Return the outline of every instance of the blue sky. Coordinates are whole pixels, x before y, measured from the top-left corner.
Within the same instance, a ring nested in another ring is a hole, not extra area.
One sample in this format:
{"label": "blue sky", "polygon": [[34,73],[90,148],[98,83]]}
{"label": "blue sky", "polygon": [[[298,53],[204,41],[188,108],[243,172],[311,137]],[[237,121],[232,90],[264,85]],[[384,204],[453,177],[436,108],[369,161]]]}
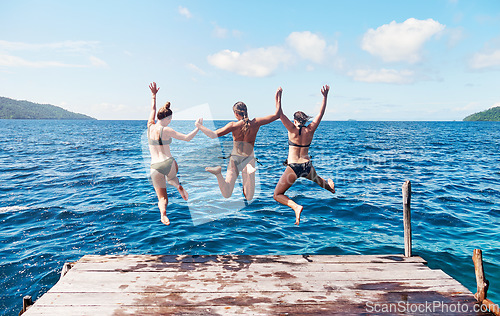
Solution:
{"label": "blue sky", "polygon": [[500,105],[498,86],[500,71],[500,1],[312,1],[146,1],[23,1],[5,0],[0,2],[0,96],[56,105],[101,119],[147,119],[150,105],[149,82],[156,81],[160,87],[158,102],[171,101],[174,112],[188,109],[201,104],[208,104],[214,119],[232,119],[232,104],[240,100],[248,105],[250,118],[273,113],[275,90],[282,85],[284,111],[288,115],[299,109],[311,115],[316,114],[321,100],[320,87],[329,83],[331,91],[325,120],[460,120],[469,114]]}

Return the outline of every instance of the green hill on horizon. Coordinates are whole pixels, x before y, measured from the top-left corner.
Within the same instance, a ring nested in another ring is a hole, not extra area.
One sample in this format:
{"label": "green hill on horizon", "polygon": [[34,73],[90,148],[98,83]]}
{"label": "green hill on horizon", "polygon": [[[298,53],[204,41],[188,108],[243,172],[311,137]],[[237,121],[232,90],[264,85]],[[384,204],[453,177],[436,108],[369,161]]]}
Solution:
{"label": "green hill on horizon", "polygon": [[40,104],[23,100],[16,100],[4,97],[0,97],[0,119],[67,119],[90,120],[95,120],[95,118],[82,114],[71,112],[60,107],[48,104]]}
{"label": "green hill on horizon", "polygon": [[500,121],[500,106],[497,106],[490,109],[473,114],[468,116],[463,119],[463,121]]}

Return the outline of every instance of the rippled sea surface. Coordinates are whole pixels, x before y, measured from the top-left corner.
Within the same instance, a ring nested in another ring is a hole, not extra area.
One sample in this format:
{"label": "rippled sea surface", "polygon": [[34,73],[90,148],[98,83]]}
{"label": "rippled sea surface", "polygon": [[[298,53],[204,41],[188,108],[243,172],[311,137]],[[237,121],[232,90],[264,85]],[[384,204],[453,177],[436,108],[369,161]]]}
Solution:
{"label": "rippled sea surface", "polygon": [[[294,226],[294,213],[272,199],[273,190],[284,169],[282,163],[287,154],[286,131],[279,121],[260,128],[255,149],[259,159],[255,199],[249,203],[244,202],[239,180],[230,200],[222,198],[214,176],[203,171],[206,165],[222,165],[225,172],[227,161],[221,158],[231,146],[230,135],[214,141],[200,133],[189,143],[173,140],[172,151],[180,167],[179,176],[191,199],[185,203],[173,187],[168,187],[169,196],[168,215],[172,224],[168,227],[160,223],[156,195],[148,177],[148,152],[144,141],[145,121],[46,121],[0,120],[0,308],[5,315],[18,315],[24,294],[38,298],[56,283],[63,263],[76,261],[85,254],[389,254],[404,253],[401,187],[406,179],[412,182],[413,251],[428,261],[431,268],[440,268],[474,292],[476,286],[472,255],[474,247],[482,249],[486,276],[491,282],[488,297],[500,304],[500,123],[490,122],[321,122],[310,151],[319,176],[335,180],[337,193],[333,195],[302,178],[288,191],[289,196],[304,207],[300,227]],[[174,129],[186,133],[193,129],[193,121],[172,122]],[[221,127],[226,122],[216,121],[214,126]]]}

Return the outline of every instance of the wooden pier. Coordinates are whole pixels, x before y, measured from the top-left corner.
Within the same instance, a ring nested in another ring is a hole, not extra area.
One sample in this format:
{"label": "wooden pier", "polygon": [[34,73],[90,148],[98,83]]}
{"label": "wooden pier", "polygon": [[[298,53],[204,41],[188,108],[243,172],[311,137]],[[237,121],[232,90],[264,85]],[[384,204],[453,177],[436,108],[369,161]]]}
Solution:
{"label": "wooden pier", "polygon": [[[465,314],[480,315],[472,312],[476,301],[472,293],[462,285],[442,271],[430,269],[422,258],[399,255],[349,255],[345,256],[323,255],[302,256],[298,255],[277,256],[273,255],[219,255],[193,256],[189,255],[169,256],[134,255],[114,256],[97,256],[87,255],[78,260],[52,289],[40,298],[23,315],[183,315],[190,314],[217,315],[234,314],[257,315],[338,314],[420,314]],[[471,312],[463,313],[466,309]]]}
{"label": "wooden pier", "polygon": [[500,316],[499,307],[486,298],[489,283],[485,278],[480,250],[474,251],[474,260],[478,289],[475,297],[468,289],[439,269],[430,269],[423,258],[412,256],[412,238],[410,206],[411,196],[411,184],[408,180],[402,186],[405,255],[282,255],[159,255],[85,256],[75,263],[64,265],[61,278],[56,285],[32,305],[31,296],[23,298],[23,316],[38,315],[207,315],[301,315],[305,314],[344,315],[348,314],[467,315],[491,315],[481,312],[489,310]]}

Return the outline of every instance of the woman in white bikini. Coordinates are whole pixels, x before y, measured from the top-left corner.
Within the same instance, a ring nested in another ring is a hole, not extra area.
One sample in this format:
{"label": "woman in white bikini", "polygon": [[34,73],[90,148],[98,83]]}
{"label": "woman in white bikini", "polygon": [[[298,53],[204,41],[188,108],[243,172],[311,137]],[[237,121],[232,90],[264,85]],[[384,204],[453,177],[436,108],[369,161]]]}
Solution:
{"label": "woman in white bikini", "polygon": [[[166,186],[167,182],[176,188],[184,200],[188,201],[188,192],[181,186],[177,177],[178,166],[170,151],[170,146],[173,138],[185,141],[190,141],[195,136],[199,129],[195,128],[193,131],[186,135],[178,132],[168,126],[172,119],[172,111],[170,108],[170,102],[166,102],[166,104],[156,112],[156,95],[159,89],[154,81],[149,87],[152,93],[152,106],[147,125],[148,140],[149,148],[151,155],[151,177],[158,199],[158,205],[161,216],[161,222],[167,225],[171,225],[166,213],[168,201]],[[155,122],[155,114],[158,120]]]}
{"label": "woman in white bikini", "polygon": [[296,203],[284,194],[293,184],[298,178],[303,177],[313,181],[323,188],[335,194],[334,182],[329,178],[327,182],[322,178],[318,176],[311,162],[311,158],[308,154],[309,148],[316,130],[320,123],[325,112],[327,101],[327,97],[329,90],[329,86],[325,85],[321,90],[323,96],[323,100],[320,112],[309,125],[305,125],[311,117],[307,116],[304,112],[299,111],[294,114],[294,120],[293,124],[281,111],[280,119],[288,132],[289,153],[286,163],[287,166],[276,187],[273,196],[276,201],[293,209],[295,213],[296,219],[295,225],[299,225],[301,213],[304,207]]}
{"label": "woman in white bikini", "polygon": [[204,168],[205,170],[215,175],[217,179],[222,194],[225,198],[229,198],[232,194],[239,172],[242,172],[243,192],[247,200],[252,200],[255,192],[255,167],[254,146],[258,130],[263,125],[269,124],[280,117],[281,107],[281,87],[276,91],[276,110],[274,114],[267,116],[249,120],[246,105],[242,102],[238,102],[234,104],[233,109],[234,114],[237,121],[228,123],[223,127],[214,131],[207,128],[199,121],[196,126],[209,137],[213,139],[227,134],[231,132],[233,137],[233,148],[231,152],[225,178],[223,177],[221,166]]}

